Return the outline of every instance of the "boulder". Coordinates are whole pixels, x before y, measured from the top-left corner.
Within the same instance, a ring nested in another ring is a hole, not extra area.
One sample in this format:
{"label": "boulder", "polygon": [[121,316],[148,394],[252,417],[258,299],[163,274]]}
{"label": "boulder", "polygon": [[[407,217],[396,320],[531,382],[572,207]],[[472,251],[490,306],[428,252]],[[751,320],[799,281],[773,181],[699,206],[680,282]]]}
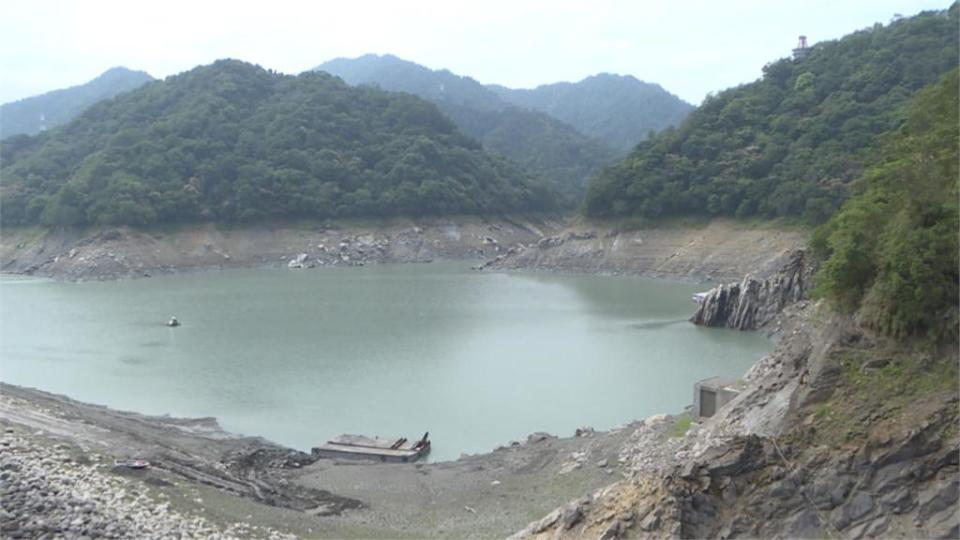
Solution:
{"label": "boulder", "polygon": [[539,240],[537,244],[537,248],[543,250],[552,248],[558,246],[562,245],[564,243],[564,239],[559,236],[553,236],[549,237],[545,237]]}
{"label": "boulder", "polygon": [[591,500],[588,498],[582,498],[567,505],[563,510],[560,519],[560,523],[563,530],[569,530],[583,519],[585,512],[589,507]]}
{"label": "boulder", "polygon": [[293,259],[288,262],[288,268],[303,268],[306,266],[306,262],[309,256],[305,253],[300,253],[297,257]]}

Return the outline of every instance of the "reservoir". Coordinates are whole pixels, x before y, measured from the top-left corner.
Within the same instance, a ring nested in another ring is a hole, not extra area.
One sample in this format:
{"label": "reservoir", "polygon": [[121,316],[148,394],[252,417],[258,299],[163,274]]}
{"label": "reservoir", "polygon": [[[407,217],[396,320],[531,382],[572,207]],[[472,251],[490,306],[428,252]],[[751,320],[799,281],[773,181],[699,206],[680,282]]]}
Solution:
{"label": "reservoir", "polygon": [[[262,437],[303,450],[341,433],[419,438],[428,429],[434,442],[432,460],[456,459],[461,453],[485,452],[539,430],[569,437],[579,425],[607,429],[660,412],[677,413],[691,403],[694,381],[716,375],[738,377],[773,346],[762,334],[696,327],[687,321],[694,308],[690,299],[703,285],[637,278],[472,272],[466,262],[309,270],[263,269],[216,271],[112,282],[65,283],[6,275],[0,282],[0,380],[66,395],[84,401],[142,413],[192,417],[214,416],[227,431]],[[173,314],[184,324],[176,329],[164,325]]]}

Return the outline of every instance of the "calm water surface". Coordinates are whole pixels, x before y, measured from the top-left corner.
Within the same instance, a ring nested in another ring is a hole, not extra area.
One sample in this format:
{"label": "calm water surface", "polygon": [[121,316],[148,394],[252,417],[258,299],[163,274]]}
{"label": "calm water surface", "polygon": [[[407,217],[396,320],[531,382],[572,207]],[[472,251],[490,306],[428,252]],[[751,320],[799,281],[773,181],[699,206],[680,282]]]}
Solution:
{"label": "calm water surface", "polygon": [[[739,376],[772,345],[761,335],[695,327],[686,321],[692,310],[690,295],[704,286],[633,278],[477,273],[461,262],[424,265],[392,265],[308,271],[235,270],[115,282],[76,284],[10,277],[0,278],[0,379],[122,409],[180,416],[216,416],[226,430],[257,435],[307,451],[315,443],[343,432],[418,437],[428,429],[434,441],[433,459],[454,459],[462,452],[482,452],[540,430],[568,436],[581,424],[604,429],[660,412],[677,412],[692,401],[692,382],[713,375]],[[163,323],[175,314],[184,324],[172,330]]]}

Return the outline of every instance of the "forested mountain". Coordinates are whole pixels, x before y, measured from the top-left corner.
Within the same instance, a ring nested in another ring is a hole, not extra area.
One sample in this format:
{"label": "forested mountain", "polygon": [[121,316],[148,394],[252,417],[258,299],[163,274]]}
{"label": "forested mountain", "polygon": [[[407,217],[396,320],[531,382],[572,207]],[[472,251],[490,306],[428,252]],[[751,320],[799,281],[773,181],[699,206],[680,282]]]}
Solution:
{"label": "forested mountain", "polygon": [[920,92],[912,102],[908,119],[903,128],[884,137],[882,156],[853,187],[854,194],[831,220],[817,229],[812,243],[815,250],[825,260],[817,277],[819,293],[833,300],[842,309],[857,311],[861,320],[879,331],[899,337],[919,334],[941,339],[957,339],[960,272],[957,233],[960,228],[960,169],[960,134],[958,102],[960,72],[956,68],[936,84]]}
{"label": "forested mountain", "polygon": [[480,140],[486,149],[507,157],[542,177],[562,194],[568,205],[580,204],[588,178],[601,167],[613,163],[617,158],[616,153],[599,142],[584,135],[571,126],[543,113],[511,106],[500,99],[495,93],[469,77],[462,77],[445,70],[436,71],[391,55],[366,55],[354,59],[338,58],[314,68],[339,76],[350,84],[377,86],[386,90],[408,92],[432,101],[466,133]]}
{"label": "forested mountain", "polygon": [[435,106],[415,96],[349,86],[324,72],[287,76],[234,60],[223,60],[148,85],[91,107],[71,123],[33,137],[19,136],[8,139],[1,147],[4,169],[0,194],[3,224],[40,223],[55,225],[93,223],[147,224],[160,222],[306,216],[321,217],[405,214],[494,213],[549,208],[555,203],[552,192],[511,162],[484,153],[479,143],[463,135]]}
{"label": "forested mountain", "polygon": [[433,70],[421,65],[390,55],[367,54],[356,58],[336,58],[317,66],[315,70],[325,71],[342,78],[350,84],[378,85],[386,90],[407,92],[418,95],[435,103],[462,106],[482,110],[501,110],[507,106],[497,95],[472,78],[457,75],[447,70]]}
{"label": "forested mountain", "polygon": [[488,86],[504,100],[515,105],[546,113],[573,126],[583,133],[599,140],[613,148],[626,152],[648,136],[651,131],[659,131],[671,126],[679,125],[695,107],[657,85],[640,81],[634,77],[602,73],[575,83],[565,82],[543,85],[533,89],[511,89],[497,85]]}
{"label": "forested mountain", "polygon": [[640,144],[626,160],[591,179],[585,207],[590,216],[632,216],[651,218],[664,215],[694,213],[733,216],[801,217],[813,223],[827,219],[847,196],[849,183],[880,157],[875,149],[877,135],[899,128],[904,119],[904,104],[915,92],[958,65],[958,9],[955,3],[949,10],[925,13],[853,33],[839,40],[816,44],[804,60],[782,59],[764,66],[762,79],[710,96],[677,130],[667,130]]}
{"label": "forested mountain", "polygon": [[33,134],[68,122],[95,103],[133,89],[153,80],[150,75],[142,71],[135,71],[122,67],[114,67],[87,83],[0,105],[0,139],[17,134]]}

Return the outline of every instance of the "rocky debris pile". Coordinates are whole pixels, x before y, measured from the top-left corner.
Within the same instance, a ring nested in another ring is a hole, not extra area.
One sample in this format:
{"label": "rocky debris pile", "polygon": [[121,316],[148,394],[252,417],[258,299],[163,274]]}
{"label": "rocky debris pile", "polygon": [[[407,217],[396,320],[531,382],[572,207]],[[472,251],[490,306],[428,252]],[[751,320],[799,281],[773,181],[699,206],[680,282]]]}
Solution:
{"label": "rocky debris pile", "polygon": [[105,467],[95,463],[87,464],[75,462],[66,446],[39,444],[8,429],[0,443],[0,536],[7,538],[207,538],[215,539],[250,538],[288,539],[292,536],[246,523],[235,523],[223,529],[205,518],[187,516],[170,509],[169,504],[147,494],[146,487],[106,472]]}
{"label": "rocky debris pile", "polygon": [[299,269],[329,266],[362,266],[369,263],[380,263],[387,260],[391,241],[389,237],[378,237],[372,234],[363,234],[329,238],[323,236],[318,244],[309,246],[302,252],[287,261],[287,267]]}
{"label": "rocky debris pile", "polygon": [[510,536],[509,540],[520,540],[528,538],[598,538],[602,540],[611,540],[625,537],[631,529],[636,529],[639,521],[641,530],[649,531],[660,525],[659,512],[655,521],[650,518],[640,522],[633,506],[635,489],[632,483],[620,481],[598,490],[587,496],[582,497],[552,511],[541,519],[530,524],[525,528]]}
{"label": "rocky debris pile", "polygon": [[570,241],[597,239],[597,234],[595,230],[581,232],[575,231],[571,231],[563,235],[550,236],[542,238],[536,245],[536,249],[544,250],[551,249],[562,245]]}
{"label": "rocky debris pile", "polygon": [[[525,244],[519,243],[503,251],[493,238],[496,250],[495,251],[499,254],[475,268],[476,270],[499,269],[505,261],[515,256],[524,254],[530,252],[539,252],[549,250],[571,241],[596,239],[597,235],[596,231],[590,231],[582,232],[572,231],[562,235],[550,236],[541,237],[536,243]],[[481,249],[479,254],[484,255],[483,250]],[[488,243],[485,237],[484,246]]]}
{"label": "rocky debris pile", "polygon": [[635,475],[641,473],[651,473],[668,469],[675,464],[677,451],[684,445],[684,438],[672,436],[673,423],[669,421],[670,417],[664,414],[659,414],[650,417],[639,423],[627,442],[621,450],[618,461],[623,464]]}
{"label": "rocky debris pile", "polygon": [[[497,246],[497,251],[498,255],[492,259],[488,260],[477,266],[473,267],[474,270],[486,270],[494,268],[501,262],[507,258],[524,252],[527,248],[527,246],[521,243],[519,243],[501,252],[499,246]],[[479,256],[485,254],[481,248],[478,252]]]}
{"label": "rocky debris pile", "polygon": [[699,325],[731,328],[741,330],[753,330],[763,327],[775,319],[785,307],[798,301],[803,298],[812,271],[805,263],[805,251],[795,250],[787,256],[787,261],[779,271],[769,278],[760,279],[748,274],[741,282],[721,285],[707,292],[690,320]]}

